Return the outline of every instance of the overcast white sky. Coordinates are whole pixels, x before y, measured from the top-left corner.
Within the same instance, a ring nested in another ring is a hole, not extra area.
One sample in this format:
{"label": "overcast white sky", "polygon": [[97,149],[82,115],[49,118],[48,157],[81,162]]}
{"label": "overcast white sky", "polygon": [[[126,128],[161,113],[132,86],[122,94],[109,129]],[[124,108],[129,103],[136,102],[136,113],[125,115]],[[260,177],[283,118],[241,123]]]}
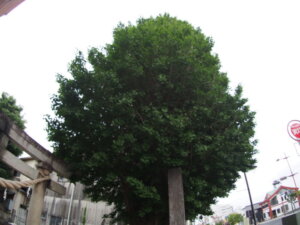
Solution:
{"label": "overcast white sky", "polygon": [[[0,18],[0,92],[7,92],[16,98],[18,104],[24,107],[24,117],[27,122],[27,132],[45,147],[51,149],[45,129],[44,115],[51,113],[50,98],[57,90],[57,85],[55,79],[57,73],[66,74],[68,64],[73,58],[77,50],[85,51],[91,47],[101,47],[112,41],[112,30],[120,22],[134,22],[140,17],[156,16],[166,12],[173,16],[189,22],[196,27],[200,27],[205,34],[213,38],[215,42],[214,52],[219,55],[222,66],[222,71],[227,73],[233,89],[239,82],[244,88],[244,97],[248,98],[251,109],[257,112],[256,121],[256,137],[259,141],[257,158],[258,162],[256,169],[248,173],[248,177],[254,202],[262,201],[266,193],[272,189],[272,181],[289,174],[288,166],[285,160],[276,162],[277,158],[284,157],[284,152],[288,155],[292,168],[296,172],[300,172],[300,157],[296,154],[294,142],[288,135],[286,129],[287,123],[293,119],[300,119],[299,89],[300,79],[300,12],[300,2],[296,0],[247,0],[199,0],[195,1],[161,0],[148,1],[144,0],[114,0],[108,1],[86,0],[27,0],[7,15]],[[231,192],[228,198],[219,200],[220,204],[230,204],[237,208],[250,204],[243,176],[237,183],[237,188]],[[283,181],[283,185],[293,185],[292,179]],[[295,178],[300,186],[300,174]]]}

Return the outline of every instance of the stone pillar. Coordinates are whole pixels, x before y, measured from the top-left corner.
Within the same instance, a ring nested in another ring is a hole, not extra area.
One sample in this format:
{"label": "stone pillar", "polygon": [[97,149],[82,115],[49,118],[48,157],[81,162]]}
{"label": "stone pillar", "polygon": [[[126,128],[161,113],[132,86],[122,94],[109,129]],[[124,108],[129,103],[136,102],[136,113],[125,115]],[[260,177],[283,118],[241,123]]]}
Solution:
{"label": "stone pillar", "polygon": [[[41,218],[44,202],[44,198],[47,186],[48,181],[44,181],[34,185],[31,196],[29,206],[26,223],[28,225],[40,225],[41,223]],[[49,169],[44,165],[40,163],[37,167],[40,173],[38,178],[45,176],[48,176],[50,173]]]}
{"label": "stone pillar", "polygon": [[169,225],[184,225],[185,223],[185,214],[184,197],[183,186],[182,177],[182,173],[180,168],[174,168],[168,170],[168,185],[169,205]]}

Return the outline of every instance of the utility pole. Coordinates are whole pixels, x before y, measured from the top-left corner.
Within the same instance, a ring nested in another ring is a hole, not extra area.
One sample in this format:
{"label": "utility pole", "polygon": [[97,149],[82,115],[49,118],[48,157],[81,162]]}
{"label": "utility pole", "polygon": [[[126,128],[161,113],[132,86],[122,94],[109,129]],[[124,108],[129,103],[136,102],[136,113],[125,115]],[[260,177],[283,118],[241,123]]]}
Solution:
{"label": "utility pole", "polygon": [[277,161],[281,161],[279,160],[285,159],[288,165],[291,175],[290,175],[293,179],[294,184],[297,189],[297,185],[294,177],[295,176],[295,172],[294,174],[293,172],[290,165],[288,158],[288,157],[285,152],[284,155],[286,157],[279,159],[275,160]]}
{"label": "utility pole", "polygon": [[254,223],[254,225],[257,225],[256,220],[255,213],[252,200],[251,194],[247,178],[246,174],[244,171],[244,175],[246,183],[249,196],[251,207],[252,215]]}

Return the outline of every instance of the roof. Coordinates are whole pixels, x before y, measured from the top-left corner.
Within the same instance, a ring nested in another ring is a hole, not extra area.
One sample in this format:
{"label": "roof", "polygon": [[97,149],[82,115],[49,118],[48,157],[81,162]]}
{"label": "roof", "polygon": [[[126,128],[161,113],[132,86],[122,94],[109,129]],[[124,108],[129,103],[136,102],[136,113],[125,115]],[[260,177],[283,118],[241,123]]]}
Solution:
{"label": "roof", "polygon": [[[257,202],[259,203],[254,203],[253,206],[254,209],[257,209],[261,207],[260,204],[262,202]],[[246,211],[250,210],[251,209],[251,205],[248,205],[244,207],[243,210]]]}
{"label": "roof", "polygon": [[280,186],[280,187],[267,193],[264,201],[259,204],[261,205],[270,200],[279,193],[279,191],[283,189],[292,190],[298,190],[298,188],[296,187],[290,187],[284,186]]}
{"label": "roof", "polygon": [[7,14],[16,7],[24,1],[26,0],[0,0],[0,16],[6,15]]}
{"label": "roof", "polygon": [[274,189],[274,190],[267,192],[266,197],[265,195],[265,200],[269,198],[271,196],[275,194],[275,192],[279,189]]}

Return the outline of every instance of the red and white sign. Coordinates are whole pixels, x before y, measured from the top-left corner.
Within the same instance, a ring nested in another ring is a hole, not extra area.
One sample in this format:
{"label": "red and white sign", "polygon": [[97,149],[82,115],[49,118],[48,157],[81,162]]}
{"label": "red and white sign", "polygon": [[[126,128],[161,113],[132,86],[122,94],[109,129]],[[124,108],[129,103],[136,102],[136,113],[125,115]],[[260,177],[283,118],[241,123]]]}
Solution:
{"label": "red and white sign", "polygon": [[291,137],[292,138],[297,141],[300,142],[300,121],[298,120],[293,120],[288,123],[288,132]]}

